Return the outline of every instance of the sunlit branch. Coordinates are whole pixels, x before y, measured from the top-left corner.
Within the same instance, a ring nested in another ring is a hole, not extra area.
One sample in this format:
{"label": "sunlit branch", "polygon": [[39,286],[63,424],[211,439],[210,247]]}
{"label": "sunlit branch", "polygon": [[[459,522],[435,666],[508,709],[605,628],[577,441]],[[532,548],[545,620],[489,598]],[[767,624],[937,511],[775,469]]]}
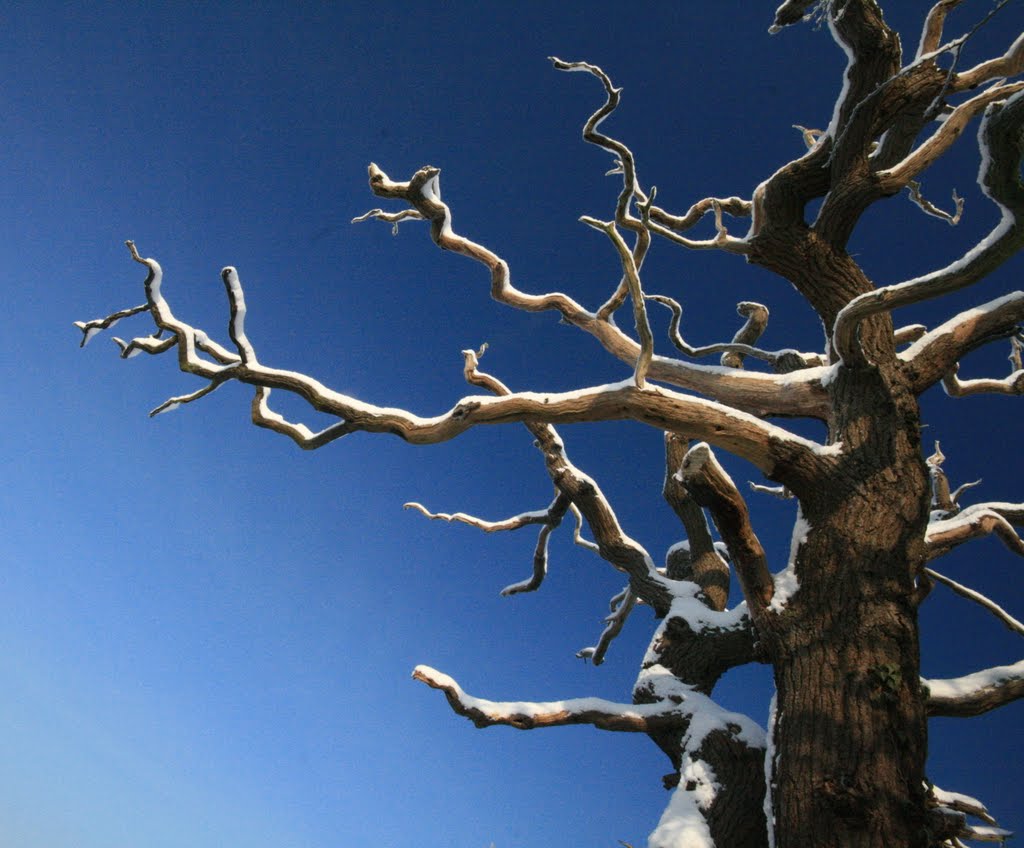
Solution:
{"label": "sunlit branch", "polygon": [[928,692],[926,703],[928,714],[934,716],[968,717],[982,714],[1024,697],[1024,660],[1012,665],[994,667],[955,679],[923,679],[922,681]]}
{"label": "sunlit branch", "polygon": [[[608,321],[589,311],[560,291],[534,296],[513,286],[507,264],[490,250],[454,232],[451,226],[451,212],[440,199],[439,169],[431,167],[422,168],[408,182],[395,182],[375,165],[369,167],[371,189],[377,196],[405,200],[431,223],[431,236],[439,247],[482,263],[491,271],[491,296],[499,302],[527,312],[556,310],[566,323],[576,326],[595,337],[603,347],[622,361],[635,365],[641,353],[639,344]],[[663,381],[705,394],[757,415],[787,414],[824,418],[827,414],[827,395],[811,373],[800,379],[779,380],[775,375],[738,371],[724,381],[718,368],[682,362],[654,355],[647,374],[648,379]]]}
{"label": "sunlit branch", "polygon": [[113,328],[121,319],[135,315],[148,310],[149,304],[145,303],[138,306],[118,311],[103,318],[90,320],[85,322],[79,321],[73,322],[84,334],[79,346],[85,347],[94,335],[105,329]]}
{"label": "sunlit branch", "polygon": [[[646,550],[624,532],[610,504],[594,481],[570,461],[561,438],[553,426],[528,420],[523,423],[536,440],[535,444],[544,457],[546,468],[558,492],[568,500],[576,514],[585,518],[597,543],[586,542],[580,536],[578,523],[574,537],[577,543],[596,552],[615,568],[629,575],[631,588],[636,598],[645,600],[660,614],[664,614],[671,602],[672,592],[665,578],[659,574]],[[485,389],[499,396],[509,396],[512,392],[501,380],[479,369],[479,356],[482,351],[464,350],[464,374],[467,382]],[[546,542],[545,534],[538,541],[538,552]],[[535,577],[538,558],[535,553]]]}
{"label": "sunlit branch", "polygon": [[963,0],[939,0],[930,10],[925,20],[915,59],[919,60],[924,56],[934,53],[938,50],[942,42],[945,20],[948,12],[960,5]]}
{"label": "sunlit branch", "polygon": [[585,216],[580,220],[607,235],[617,250],[634,307],[634,320],[640,342],[640,354],[637,359],[634,374],[634,382],[638,388],[644,388],[647,374],[653,355],[653,337],[646,311],[642,286],[632,252],[616,229],[614,222],[604,222]]}
{"label": "sunlit branch", "polygon": [[1024,557],[1024,544],[1012,525],[1024,523],[1024,505],[988,503],[979,503],[967,507],[952,517],[929,522],[925,537],[928,559],[940,557],[963,543],[989,535],[996,535],[1011,552]]}
{"label": "sunlit branch", "polygon": [[567,725],[588,724],[604,730],[648,733],[673,728],[685,728],[696,710],[685,703],[668,702],[642,705],[620,704],[596,698],[582,698],[548,702],[499,702],[477,698],[466,694],[453,678],[427,666],[419,665],[413,672],[413,678],[443,692],[454,712],[469,719],[478,727],[504,725],[523,730]]}
{"label": "sunlit branch", "polygon": [[1017,395],[1024,394],[1024,369],[1021,362],[1022,341],[1016,335],[1010,337],[1011,353],[1009,357],[1012,367],[1011,373],[1003,379],[985,378],[962,380],[958,377],[959,363],[955,364],[952,370],[943,377],[942,383],[946,393],[952,397],[962,397],[980,394],[996,394]]}
{"label": "sunlit branch", "polygon": [[970,69],[956,74],[952,87],[953,91],[962,91],[971,89],[987,81],[1007,78],[1024,73],[1024,34],[1021,34],[1011,45],[1003,56],[983,62]]}
{"label": "sunlit branch", "polygon": [[765,552],[751,526],[747,506],[735,485],[716,459],[707,444],[699,443],[688,450],[679,473],[683,483],[698,504],[709,510],[721,537],[728,548],[747,603],[755,619],[770,604],[774,591],[774,582],[768,567]]}
{"label": "sunlit branch", "polygon": [[1000,606],[986,596],[959,583],[931,569],[925,568],[925,573],[933,580],[946,586],[959,595],[980,605],[994,615],[1010,630],[1024,635],[1024,625]]}
{"label": "sunlit branch", "polygon": [[[923,335],[898,355],[911,382],[912,389],[919,393],[957,370],[959,360],[968,353],[990,342],[1016,335],[1018,325],[1024,320],[1024,292],[1017,291],[963,312]],[[958,385],[956,380],[951,380],[952,394],[956,396]]]}
{"label": "sunlit branch", "polygon": [[785,373],[826,364],[824,355],[803,353],[790,349],[775,351],[767,351],[754,347],[749,343],[735,341],[743,335],[748,338],[760,328],[762,332],[767,319],[768,309],[753,302],[742,302],[736,306],[739,314],[747,316],[748,321],[731,342],[694,347],[685,341],[680,332],[682,307],[675,299],[662,295],[645,295],[646,299],[659,303],[669,309],[672,315],[669,326],[669,336],[674,346],[686,355],[696,358],[719,353],[754,358],[767,362],[776,372]]}
{"label": "sunlit branch", "polygon": [[730,584],[730,573],[728,565],[716,548],[702,508],[683,483],[681,472],[689,446],[685,438],[675,433],[665,433],[666,466],[663,487],[663,497],[683,524],[686,534],[688,551],[685,568],[681,570],[675,566],[670,555],[666,564],[667,572],[672,578],[690,580],[698,585],[708,606],[712,609],[720,611],[725,609],[728,599]]}
{"label": "sunlit branch", "polygon": [[954,188],[952,195],[955,211],[950,213],[938,207],[922,196],[920,182],[911,179],[907,186],[909,196],[912,202],[928,215],[944,220],[952,226],[958,224],[962,215],[964,204],[964,198],[960,197]]}
{"label": "sunlit branch", "polygon": [[584,648],[577,652],[577,657],[590,660],[595,666],[602,664],[610,644],[620,633],[625,623],[636,604],[638,598],[628,585],[624,590],[616,595],[612,600],[612,611],[605,619],[606,626],[600,635],[596,645]]}

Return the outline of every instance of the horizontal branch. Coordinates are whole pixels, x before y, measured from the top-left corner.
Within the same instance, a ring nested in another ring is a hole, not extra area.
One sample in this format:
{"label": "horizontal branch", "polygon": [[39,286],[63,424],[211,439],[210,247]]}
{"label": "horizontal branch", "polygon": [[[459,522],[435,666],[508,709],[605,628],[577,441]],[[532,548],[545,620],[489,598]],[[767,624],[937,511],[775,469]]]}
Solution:
{"label": "horizontal branch", "polygon": [[929,716],[969,717],[982,714],[1024,697],[1024,660],[1011,665],[994,667],[955,679],[922,679],[928,693],[926,701]]}
{"label": "horizontal branch", "polygon": [[967,507],[952,517],[930,522],[926,531],[925,541],[928,559],[938,558],[963,543],[989,535],[995,534],[1011,552],[1024,557],[1024,543],[1014,529],[1013,525],[1024,525],[1024,504],[994,503],[979,503]]}
{"label": "horizontal branch", "polygon": [[466,694],[454,679],[427,666],[419,665],[412,673],[413,678],[443,692],[454,712],[469,719],[478,727],[504,725],[524,730],[546,727],[587,724],[604,730],[647,733],[687,727],[694,711],[685,704],[672,701],[643,705],[621,704],[597,698],[582,698],[548,702],[499,702],[477,698]]}

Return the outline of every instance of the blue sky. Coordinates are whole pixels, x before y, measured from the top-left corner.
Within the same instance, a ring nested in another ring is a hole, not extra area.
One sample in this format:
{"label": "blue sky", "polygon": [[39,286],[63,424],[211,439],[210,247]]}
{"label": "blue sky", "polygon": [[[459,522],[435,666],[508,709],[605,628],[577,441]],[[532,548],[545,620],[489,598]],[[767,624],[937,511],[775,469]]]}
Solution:
{"label": "blue sky", "polygon": [[[640,609],[600,669],[580,662],[574,651],[595,641],[618,577],[559,533],[551,542],[551,574],[540,594],[500,598],[499,589],[529,574],[533,535],[487,536],[401,511],[405,500],[497,518],[548,504],[550,484],[523,428],[485,429],[432,449],[359,434],[311,454],[248,424],[248,392],[231,385],[190,408],[149,420],[145,413],[169,396],[196,388],[167,358],[119,360],[106,336],[80,351],[73,323],[142,302],[141,274],[122,244],[129,237],[164,266],[166,295],[180,317],[226,338],[221,266],[235,264],[247,289],[249,335],[265,363],[312,373],[328,385],[377,403],[439,413],[465,393],[459,350],[490,343],[484,366],[514,387],[560,390],[627,377],[626,369],[550,316],[523,316],[491,303],[482,268],[436,250],[420,225],[347,224],[377,203],[365,185],[370,160],[398,180],[436,164],[458,229],[504,255],[522,289],[566,291],[590,305],[603,301],[618,279],[607,240],[576,222],[581,213],[610,218],[617,189],[606,154],[583,145],[578,131],[602,97],[596,80],[553,72],[547,55],[600,63],[625,90],[621,110],[603,127],[632,146],[643,180],[670,209],[712,193],[748,195],[758,182],[801,150],[793,124],[826,124],[844,61],[825,30],[805,25],[769,38],[770,9],[734,0],[631,8],[604,2],[546,4],[10,3],[0,17],[3,161],[0,263],[5,329],[0,336],[4,485],[0,491],[0,844],[38,848],[140,846],[529,846],[642,844],[668,799],[659,782],[669,763],[646,738],[583,729],[477,731],[408,675],[418,662],[441,668],[480,697],[535,700],[590,695],[626,700],[654,622]],[[818,348],[821,328],[787,285],[729,255],[690,254],[657,243],[646,266],[645,286],[681,298],[693,337],[714,341],[734,332],[736,301],[758,299],[774,311],[766,345]],[[888,284],[949,262],[995,223],[994,209],[973,188],[978,155],[971,134],[923,183],[937,201],[956,188],[968,198],[964,221],[955,231],[897,198],[869,212],[851,247],[875,281]],[[661,498],[661,435],[644,427],[612,424],[563,428],[573,460],[600,481],[628,531],[658,557],[680,534]],[[984,477],[977,500],[1020,500],[1019,400],[986,397],[951,401],[935,391],[922,400],[930,437],[941,439],[953,483]],[[1020,704],[976,720],[932,722],[934,782],[984,799],[1007,827],[1022,830]],[[923,611],[925,674],[950,677],[1020,658],[1019,639],[939,587]],[[939,569],[1024,613],[1020,562],[986,539],[940,562]],[[1022,259],[966,294],[899,317],[931,323],[1020,285]],[[767,497],[752,501],[756,527],[777,567],[785,562],[794,507]],[[722,701],[765,721],[770,684],[766,669],[742,669],[722,683]],[[1024,24],[1018,1],[970,43],[976,58],[1002,51]],[[1004,376],[1006,350],[999,346],[965,362],[965,374]],[[922,4],[897,2],[888,17],[912,47]],[[964,4],[953,26],[967,27],[983,4]],[[760,479],[750,466],[728,463],[736,479]],[[148,332],[142,321],[117,328],[125,336]]]}

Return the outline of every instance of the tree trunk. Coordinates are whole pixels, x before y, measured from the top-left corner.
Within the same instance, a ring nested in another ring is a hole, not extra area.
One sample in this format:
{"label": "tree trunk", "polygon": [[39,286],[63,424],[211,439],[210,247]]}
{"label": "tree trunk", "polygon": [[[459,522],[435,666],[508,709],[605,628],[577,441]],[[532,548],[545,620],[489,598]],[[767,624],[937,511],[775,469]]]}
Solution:
{"label": "tree trunk", "polygon": [[924,792],[927,725],[919,678],[918,628],[915,598],[916,577],[924,563],[923,541],[929,506],[928,478],[920,451],[916,404],[891,373],[870,367],[841,371],[832,390],[843,419],[832,421],[832,440],[844,442],[844,456],[834,475],[800,503],[809,528],[795,555],[799,589],[764,635],[772,659],[777,692],[771,795],[777,848],[927,846]]}

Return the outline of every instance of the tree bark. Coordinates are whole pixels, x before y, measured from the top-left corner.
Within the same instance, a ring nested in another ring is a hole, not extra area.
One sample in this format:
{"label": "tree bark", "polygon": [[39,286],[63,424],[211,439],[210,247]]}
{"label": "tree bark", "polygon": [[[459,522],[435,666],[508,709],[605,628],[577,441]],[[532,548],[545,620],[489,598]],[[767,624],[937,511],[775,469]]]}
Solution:
{"label": "tree bark", "polygon": [[811,848],[895,845],[926,847],[929,843],[925,814],[926,710],[919,680],[919,650],[914,588],[925,558],[923,543],[929,504],[928,475],[920,451],[916,402],[887,368],[842,368],[832,389],[843,418],[832,421],[833,439],[844,443],[844,457],[832,479],[823,481],[816,495],[800,500],[808,526],[794,554],[799,588],[781,611],[758,623],[773,661],[777,694],[772,780],[772,799],[777,848]]}

